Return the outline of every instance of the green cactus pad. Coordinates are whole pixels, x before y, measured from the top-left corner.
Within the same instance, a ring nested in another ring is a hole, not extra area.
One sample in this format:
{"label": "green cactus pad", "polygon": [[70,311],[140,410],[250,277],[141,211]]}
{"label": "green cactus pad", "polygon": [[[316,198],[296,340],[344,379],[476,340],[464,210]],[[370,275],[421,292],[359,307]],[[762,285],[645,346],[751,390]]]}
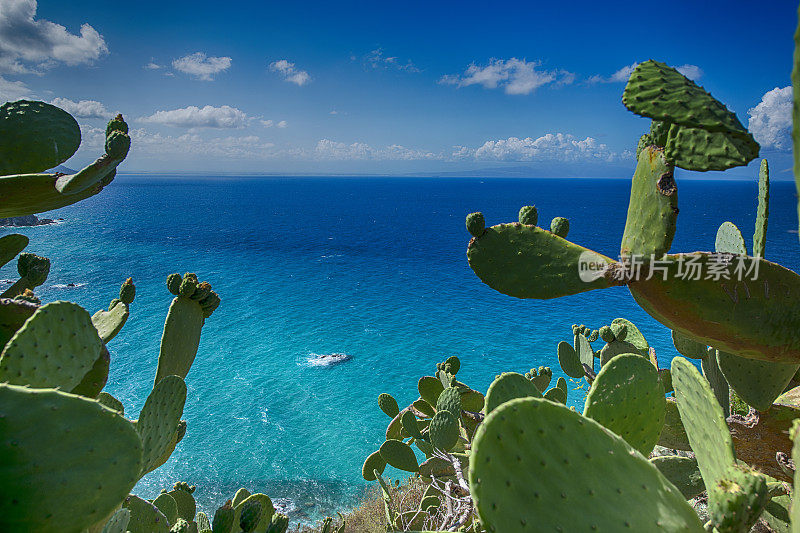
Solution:
{"label": "green cactus pad", "polygon": [[170,524],[174,524],[178,518],[178,511],[177,504],[173,498],[166,493],[162,493],[152,501],[153,505],[158,508],[161,513],[165,516]]}
{"label": "green cactus pad", "polygon": [[461,400],[461,391],[456,387],[446,387],[439,396],[436,403],[436,411],[448,411],[457,418],[461,416],[462,403]]}
{"label": "green cactus pad", "polygon": [[123,507],[129,510],[131,517],[128,526],[129,533],[169,533],[170,526],[167,519],[153,503],[142,499],[134,495],[130,495],[123,501]]}
{"label": "green cactus pad", "polygon": [[461,389],[461,409],[472,412],[480,412],[483,408],[485,401],[484,395],[477,391],[469,389],[465,390]]}
{"label": "green cactus pad", "polygon": [[636,354],[624,354],[616,357],[603,367],[597,375],[587,396],[583,415],[595,420],[624,439],[646,457],[652,451],[660,436],[664,421],[666,407],[663,386],[659,380],[657,371],[649,361]]}
{"label": "green cactus pad", "polygon": [[715,241],[715,248],[716,252],[729,253],[743,255],[747,255],[747,251],[745,241],[738,227],[730,221],[725,221],[718,229]]}
{"label": "green cactus pad", "polygon": [[576,379],[584,377],[584,369],[578,356],[574,348],[568,342],[560,341],[557,347],[557,355],[559,364],[564,372],[569,376]]}
{"label": "green cactus pad", "polygon": [[735,458],[732,440],[723,412],[708,383],[694,366],[685,359],[677,357],[672,360],[671,370],[678,410],[690,444],[696,456],[703,479],[707,486],[712,486],[725,476],[728,468],[734,464]]}
{"label": "green cactus pad", "polygon": [[0,175],[36,173],[58,166],[71,157],[80,146],[81,136],[79,125],[70,114],[53,105],[38,101],[19,100],[15,102],[8,102],[0,106]]}
{"label": "green cactus pad", "polygon": [[122,415],[124,415],[124,405],[120,401],[110,394],[106,392],[100,392],[98,396],[97,395],[97,400],[103,405],[118,412]]}
{"label": "green cactus pad", "polygon": [[743,358],[723,352],[717,353],[719,367],[727,381],[730,385],[745,402],[760,411],[766,411],[783,392],[800,367],[800,364],[774,363]]}
{"label": "green cactus pad", "polygon": [[173,498],[177,506],[177,516],[188,521],[193,521],[197,510],[195,500],[191,492],[180,489],[175,489],[166,493]]}
{"label": "green cactus pad", "polygon": [[570,228],[569,219],[562,217],[555,217],[551,222],[550,229],[551,233],[566,239]]}
{"label": "green cactus pad", "polygon": [[141,443],[128,421],[96,401],[50,389],[33,389],[11,385],[0,385],[0,480],[0,530],[9,532],[80,531],[107,518],[138,481],[141,457]]}
{"label": "green cactus pad", "polygon": [[[413,402],[411,407],[426,417],[432,417],[435,413],[434,407],[424,400],[420,398]],[[398,420],[398,424],[400,423],[400,419],[401,418],[397,417],[392,420]]]}
{"label": "green cactus pad", "polygon": [[93,324],[104,343],[108,343],[119,333],[129,317],[129,308],[127,304],[120,301],[108,311],[100,310],[95,313],[91,318]]}
{"label": "green cactus pad", "polygon": [[460,434],[460,429],[458,419],[449,411],[443,410],[438,412],[431,420],[429,428],[429,432],[431,444],[436,448],[440,450],[447,451],[451,450],[459,440]]}
{"label": "green cactus pad", "polygon": [[420,397],[432,405],[436,405],[439,396],[444,389],[444,387],[439,380],[431,376],[423,376],[418,382],[418,389]]}
{"label": "green cactus pad", "polygon": [[501,293],[520,298],[549,299],[611,286],[600,271],[583,281],[579,274],[579,266],[592,263],[603,267],[615,263],[612,259],[572,243],[538,227],[519,224],[502,224],[488,228],[482,236],[471,241],[467,253],[470,267],[483,282]]}
{"label": "green cactus pad", "polygon": [[175,376],[167,376],[156,384],[146,401],[136,422],[136,427],[142,443],[143,450],[141,475],[146,474],[161,464],[159,461],[173,440],[179,424],[186,398],[186,386],[182,378]]}
{"label": "green cactus pad", "polygon": [[681,333],[673,330],[671,333],[673,344],[678,352],[685,357],[693,359],[704,359],[707,355],[707,347],[705,343],[700,343]]}
{"label": "green cactus pad", "polygon": [[107,382],[110,364],[110,355],[106,347],[103,345],[100,355],[88,373],[86,374],[78,385],[70,391],[71,393],[92,398],[97,398]]}
{"label": "green cactus pad", "polygon": [[504,403],[516,398],[533,397],[541,398],[543,396],[533,383],[522,375],[517,373],[510,372],[501,374],[488,388],[484,409],[484,413],[487,415]]}
{"label": "green cactus pad", "polygon": [[542,397],[550,401],[562,404],[566,404],[567,398],[567,394],[564,389],[557,387],[553,387],[545,392]]}
{"label": "green cactus pad", "polygon": [[[533,383],[540,392],[545,391],[551,382],[553,373],[549,367],[541,366],[537,369],[531,369],[529,375],[526,375]],[[580,377],[584,376],[582,373]]]}
{"label": "green cactus pad", "polygon": [[[176,375],[185,378],[189,371],[199,348],[202,327],[209,312],[208,307],[204,308],[204,300],[199,302],[191,299],[191,291],[184,289],[184,294],[174,298],[169,309],[162,336],[155,383],[159,382],[163,378],[170,375]],[[196,276],[187,273],[180,287],[188,286],[195,284]],[[212,297],[217,295],[212,292]],[[218,306],[218,296],[216,300]],[[168,286],[170,282],[168,277]]]}
{"label": "green cactus pad", "polygon": [[8,263],[21,252],[25,249],[29,242],[28,237],[18,234],[12,234],[1,237],[0,239],[0,267]]}
{"label": "green cactus pad", "polygon": [[697,496],[706,490],[695,458],[676,456],[660,456],[650,460],[659,470],[683,495],[687,500]]}
{"label": "green cactus pad", "polygon": [[404,411],[401,416],[401,422],[403,430],[405,434],[415,439],[421,439],[422,437],[420,430],[418,426],[416,416],[410,411]]}
{"label": "green cactus pad", "polygon": [[419,469],[419,476],[425,481],[430,482],[431,477],[441,478],[444,477],[455,476],[455,470],[452,464],[448,461],[439,457],[434,456],[421,463]]}
{"label": "green cactus pad", "polygon": [[656,120],[652,120],[651,122],[649,134],[653,144],[662,147],[666,145],[668,135],[670,127],[670,123]]}
{"label": "green cactus pad", "polygon": [[250,502],[257,501],[260,505],[261,511],[259,519],[253,531],[264,531],[269,525],[274,514],[275,510],[274,506],[271,500],[267,495],[256,492],[234,507],[235,515],[232,533],[238,533],[242,531],[240,523],[244,509],[249,505],[253,504]]}
{"label": "green cactus pad", "polygon": [[538,209],[534,206],[524,206],[519,210],[518,219],[520,224],[532,226],[536,226],[538,222]]}
{"label": "green cactus pad", "polygon": [[411,447],[399,440],[393,440],[391,439],[384,442],[380,447],[380,454],[386,463],[398,469],[410,472],[417,472],[419,468],[417,460],[413,450]]}
{"label": "green cactus pad", "polygon": [[640,64],[634,69],[626,86],[622,99],[624,105],[633,113],[660,121],[695,128],[701,128],[711,131],[726,131],[744,135],[748,132],[741,124],[735,115],[703,89],[668,65],[652,60],[648,60]]}
{"label": "green cactus pad", "polygon": [[261,503],[256,499],[249,499],[242,504],[240,515],[239,525],[242,531],[249,533],[255,531],[262,514]]}
{"label": "green cactus pad", "polygon": [[757,257],[764,257],[769,213],[769,170],[767,160],[763,159],[760,164],[759,179],[758,201],[755,228],[753,240],[753,255]]}
{"label": "green cactus pad", "polygon": [[633,344],[626,341],[616,340],[616,339],[606,345],[599,351],[601,367],[605,365],[614,358],[622,354],[636,354],[641,355]]}
{"label": "green cactus pad", "polygon": [[472,236],[477,237],[481,236],[485,230],[485,220],[483,214],[479,212],[469,214],[466,218],[466,227],[468,231]]}
{"label": "green cactus pad", "polygon": [[743,135],[726,132],[711,132],[704,129],[686,127],[672,124],[665,150],[665,157],[676,166],[687,170],[698,171],[721,171],[738,166],[746,165],[759,155],[759,145],[749,133]]}
{"label": "green cactus pad", "polygon": [[656,260],[669,251],[675,233],[678,210],[677,204],[678,200],[677,188],[673,175],[673,168],[667,161],[662,150],[653,146],[644,148],[639,156],[631,187],[631,192],[626,223],[621,245],[620,254],[624,259],[633,256],[641,260],[649,261],[653,256]]}
{"label": "green cactus pad", "polygon": [[666,532],[702,532],[703,528],[697,516],[678,490],[661,475],[656,468],[623,440],[609,432],[595,421],[585,418],[563,406],[536,397],[510,401],[487,416],[474,439],[470,473],[470,489],[482,523],[488,530],[506,533],[526,533],[531,531]]}
{"label": "green cactus pad", "polygon": [[664,424],[659,438],[658,445],[666,448],[684,451],[691,451],[691,447],[688,440],[685,430],[681,421],[679,412],[674,398],[667,398],[665,406],[665,415]]}
{"label": "green cactus pad", "polygon": [[5,346],[14,335],[22,326],[35,312],[39,306],[30,302],[14,299],[0,298],[0,346]]}
{"label": "green cactus pad", "polygon": [[130,519],[130,511],[127,509],[118,509],[105,525],[100,533],[126,533],[128,530],[128,526]]}
{"label": "green cactus pad", "polygon": [[701,360],[701,365],[702,375],[706,378],[717,401],[722,409],[724,417],[728,417],[730,413],[730,386],[719,368],[718,357],[719,351],[709,347],[707,356]]}
{"label": "green cactus pad", "polygon": [[391,418],[393,418],[399,414],[399,408],[397,403],[395,399],[390,394],[386,393],[381,393],[378,398],[378,403],[379,407],[385,414]]}
{"label": "green cactus pad", "polygon": [[587,337],[581,333],[574,336],[574,347],[582,364],[583,365],[587,365],[590,369],[594,370],[594,361],[597,356],[591,346]]}
{"label": "green cactus pad", "polygon": [[41,307],[27,320],[6,345],[0,357],[0,381],[39,388],[58,387],[64,390],[71,390],[78,385],[91,369],[100,355],[103,344],[91,322],[89,314],[78,305],[70,302],[54,302]]}
{"label": "green cactus pad", "polygon": [[386,466],[386,462],[381,455],[379,451],[375,451],[367,457],[362,468],[362,477],[367,481],[375,481],[374,470],[382,474]]}
{"label": "green cactus pad", "polygon": [[717,532],[721,533],[745,533],[749,532],[761,513],[769,497],[766,478],[760,474],[746,466],[732,465],[726,472],[725,476],[708,489],[708,507],[710,520]]}
{"label": "green cactus pad", "polygon": [[[800,276],[784,267],[760,258],[743,257],[723,258],[702,251],[689,254],[677,254],[665,256],[664,263],[668,271],[666,281],[659,275],[629,283],[628,287],[638,304],[661,323],[697,341],[712,345],[722,351],[749,358],[787,363],[800,361],[800,338],[793,333],[800,329],[800,314],[789,312],[800,298]],[[716,267],[731,273],[731,279],[696,279],[692,276],[679,276],[679,268],[685,273],[692,263],[706,275]],[[751,272],[742,276],[743,280],[739,282],[735,271]],[[757,268],[757,280],[752,279]]]}
{"label": "green cactus pad", "polygon": [[213,533],[230,533],[232,529],[234,521],[235,513],[233,509],[231,500],[228,500],[224,505],[217,509],[214,515],[212,523],[212,529]]}

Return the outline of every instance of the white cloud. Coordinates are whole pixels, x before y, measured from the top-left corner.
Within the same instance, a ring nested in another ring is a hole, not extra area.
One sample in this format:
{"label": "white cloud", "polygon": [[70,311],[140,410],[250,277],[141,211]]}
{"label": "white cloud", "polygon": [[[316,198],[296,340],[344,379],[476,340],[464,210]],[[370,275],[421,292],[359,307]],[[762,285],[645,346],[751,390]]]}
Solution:
{"label": "white cloud", "polygon": [[90,63],[107,53],[108,49],[103,37],[90,25],[85,23],[81,26],[79,35],[70,33],[64,26],[42,19],[36,20],[37,0],[1,0],[0,5],[0,72],[9,73],[19,73],[32,72],[24,63],[32,65],[34,69],[42,69],[59,62],[71,65]]}
{"label": "white cloud", "polygon": [[270,119],[271,120],[262,120],[260,121],[263,126],[267,128],[273,127],[274,125],[274,121]]}
{"label": "white cloud", "polygon": [[266,142],[254,135],[217,137],[206,138],[196,133],[189,133],[178,136],[163,135],[159,133],[152,133],[142,128],[131,129],[132,144],[136,147],[136,156],[146,155],[173,156],[183,156],[187,154],[207,157],[233,159],[248,159],[255,160],[272,158],[277,154],[273,143]]}
{"label": "white cloud", "polygon": [[763,95],[761,100],[755,107],[748,110],[749,118],[748,128],[763,148],[772,148],[780,150],[787,150],[791,148],[792,106],[793,102],[792,87],[788,86],[783,88],[774,88]]}
{"label": "white cloud", "polygon": [[443,159],[442,154],[437,154],[429,151],[410,149],[400,145],[390,145],[379,149],[365,143],[356,142],[351,144],[332,141],[328,139],[321,139],[317,144],[313,154],[314,159],[333,160],[428,160]]}
{"label": "white cloud", "polygon": [[618,154],[612,151],[604,144],[591,137],[580,139],[570,134],[558,133],[549,133],[537,138],[523,138],[511,137],[504,139],[486,141],[483,145],[475,149],[461,146],[456,148],[451,157],[455,159],[473,158],[477,160],[510,161],[558,161],[569,162],[590,161],[609,162],[630,157],[628,152]]}
{"label": "white cloud", "polygon": [[[630,65],[621,68],[608,77],[604,77],[600,75],[595,75],[589,78],[589,83],[627,83],[633,71],[640,63],[635,62]],[[695,65],[686,64],[675,68],[676,70],[688,78],[697,81],[703,74],[702,69]]]}
{"label": "white cloud", "polygon": [[242,128],[246,126],[249,120],[247,114],[236,108],[225,105],[218,107],[207,105],[202,108],[195,106],[165,111],[158,111],[151,116],[139,118],[141,122],[153,123],[179,127],[196,128]]}
{"label": "white cloud", "polygon": [[174,60],[172,63],[174,69],[193,76],[200,80],[211,81],[215,75],[228,69],[231,65],[232,59],[229,57],[211,57],[202,52],[196,52]]}
{"label": "white cloud", "polygon": [[52,104],[66,111],[77,118],[108,118],[112,115],[101,102],[92,100],[83,100],[76,102],[66,98],[59,97],[52,100]]}
{"label": "white cloud", "polygon": [[330,115],[335,115],[339,114],[337,110],[334,109],[329,112]]}
{"label": "white cloud", "polygon": [[281,120],[275,125],[279,128],[284,128],[288,127],[288,122],[284,120]]}
{"label": "white cloud", "polygon": [[269,67],[271,71],[279,73],[286,82],[294,83],[299,86],[302,86],[311,81],[311,77],[307,71],[298,69],[295,64],[284,59],[271,62]]}
{"label": "white cloud", "polygon": [[282,120],[276,123],[272,120],[271,119],[269,120],[262,120],[260,121],[263,126],[267,128],[270,128],[274,126],[278,128],[284,128],[288,127],[288,122],[284,120]]}
{"label": "white cloud", "polygon": [[23,82],[6,80],[0,75],[0,103],[8,101],[14,101],[23,98],[29,98],[33,96],[27,86]]}
{"label": "white cloud", "polygon": [[439,83],[463,87],[476,84],[488,89],[503,88],[506,94],[519,95],[525,95],[530,94],[540,87],[547,84],[568,84],[574,82],[575,74],[562,70],[537,70],[541,63],[537,61],[528,62],[524,59],[511,58],[507,60],[491,59],[488,65],[480,66],[474,63],[469,66],[462,75],[446,75],[439,79]]}
{"label": "white cloud", "polygon": [[148,64],[144,65],[143,69],[150,70],[158,70],[163,68],[163,66],[158,64],[153,60],[151,60]]}
{"label": "white cloud", "polygon": [[406,60],[405,62],[401,62],[397,56],[386,56],[383,51],[383,49],[379,47],[371,51],[365,56],[364,60],[367,65],[374,69],[388,69],[388,68],[415,73],[420,72],[419,68],[415,66],[411,60]]}

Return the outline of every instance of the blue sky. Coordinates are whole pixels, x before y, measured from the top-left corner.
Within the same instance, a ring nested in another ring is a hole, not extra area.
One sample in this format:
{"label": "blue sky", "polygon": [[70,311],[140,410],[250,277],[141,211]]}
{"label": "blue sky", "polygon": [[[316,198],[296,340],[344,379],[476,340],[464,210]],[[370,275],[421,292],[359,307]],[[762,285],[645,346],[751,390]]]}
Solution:
{"label": "blue sky", "polygon": [[[68,164],[76,168],[98,155],[106,115],[121,111],[132,126],[134,143],[124,170],[154,172],[352,173],[403,174],[407,173],[556,176],[628,176],[634,165],[631,153],[649,122],[626,111],[620,101],[627,73],[635,62],[653,58],[680,68],[731,108],[762,144],[762,155],[771,160],[774,179],[789,179],[790,75],[797,1],[674,2],[650,10],[640,2],[526,2],[522,3],[420,2],[139,2],[122,5],[91,1],[0,0],[0,100],[30,97],[54,102],[72,112],[83,126],[84,146]],[[728,171],[731,177],[756,175],[751,168]]]}

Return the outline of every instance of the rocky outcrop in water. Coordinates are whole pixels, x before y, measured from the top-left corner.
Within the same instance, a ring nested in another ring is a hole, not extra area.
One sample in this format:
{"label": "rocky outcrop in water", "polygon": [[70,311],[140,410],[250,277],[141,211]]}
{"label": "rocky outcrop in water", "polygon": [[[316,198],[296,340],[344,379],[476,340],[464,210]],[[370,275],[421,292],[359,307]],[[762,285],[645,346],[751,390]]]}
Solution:
{"label": "rocky outcrop in water", "polygon": [[45,218],[39,218],[35,215],[24,216],[5,218],[0,218],[0,226],[22,227],[29,226],[36,226],[53,224],[57,220]]}

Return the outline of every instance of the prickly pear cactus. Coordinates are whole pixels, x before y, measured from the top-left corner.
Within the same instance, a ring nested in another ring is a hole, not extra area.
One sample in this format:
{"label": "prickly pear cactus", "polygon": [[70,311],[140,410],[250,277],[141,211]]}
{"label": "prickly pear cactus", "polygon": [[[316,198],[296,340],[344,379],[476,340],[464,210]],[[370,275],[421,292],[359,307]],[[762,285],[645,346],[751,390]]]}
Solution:
{"label": "prickly pear cactus", "polygon": [[169,447],[177,431],[186,398],[186,386],[182,378],[174,376],[168,376],[157,383],[144,405],[135,426],[141,440],[143,450],[141,476],[160,466],[160,460]]}

